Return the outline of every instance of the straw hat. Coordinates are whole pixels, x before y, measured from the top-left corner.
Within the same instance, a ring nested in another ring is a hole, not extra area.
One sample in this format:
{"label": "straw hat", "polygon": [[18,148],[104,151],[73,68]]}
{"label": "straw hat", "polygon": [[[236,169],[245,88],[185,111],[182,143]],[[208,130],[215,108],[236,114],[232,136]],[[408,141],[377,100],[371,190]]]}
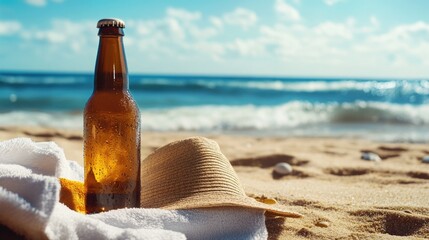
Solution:
{"label": "straw hat", "polygon": [[227,158],[222,154],[218,145],[215,141],[200,137],[193,137],[168,144],[158,149],[142,161],[141,183],[141,207],[148,208],[181,209],[233,206],[265,210],[272,213],[288,217],[300,217],[303,215],[289,211],[282,206],[275,203],[275,201],[266,203],[260,202],[246,195],[232,166]]}

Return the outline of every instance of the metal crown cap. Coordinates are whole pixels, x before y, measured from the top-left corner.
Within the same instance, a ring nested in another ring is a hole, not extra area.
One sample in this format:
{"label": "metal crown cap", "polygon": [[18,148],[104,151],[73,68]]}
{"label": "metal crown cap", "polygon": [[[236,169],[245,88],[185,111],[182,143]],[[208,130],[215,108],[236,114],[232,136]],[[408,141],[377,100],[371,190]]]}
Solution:
{"label": "metal crown cap", "polygon": [[125,28],[125,23],[121,19],[113,18],[106,18],[108,19],[103,19],[99,20],[97,24],[97,28],[106,27],[114,27]]}

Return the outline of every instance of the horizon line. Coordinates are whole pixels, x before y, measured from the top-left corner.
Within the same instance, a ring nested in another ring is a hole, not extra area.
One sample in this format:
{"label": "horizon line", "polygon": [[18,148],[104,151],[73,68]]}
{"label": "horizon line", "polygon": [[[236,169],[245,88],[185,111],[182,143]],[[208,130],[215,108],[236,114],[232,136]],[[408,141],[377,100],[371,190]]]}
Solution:
{"label": "horizon line", "polygon": [[[128,76],[137,76],[160,77],[186,77],[223,78],[246,78],[269,79],[323,79],[364,80],[429,80],[429,76],[427,77],[383,77],[379,76],[375,77],[371,76],[366,77],[362,76],[316,76],[294,75],[270,75],[256,74],[252,75],[236,74],[221,74],[205,73],[201,74],[195,73],[132,73],[128,72]],[[94,72],[61,71],[39,70],[0,70],[0,74],[27,75],[79,75],[83,76],[94,75]]]}

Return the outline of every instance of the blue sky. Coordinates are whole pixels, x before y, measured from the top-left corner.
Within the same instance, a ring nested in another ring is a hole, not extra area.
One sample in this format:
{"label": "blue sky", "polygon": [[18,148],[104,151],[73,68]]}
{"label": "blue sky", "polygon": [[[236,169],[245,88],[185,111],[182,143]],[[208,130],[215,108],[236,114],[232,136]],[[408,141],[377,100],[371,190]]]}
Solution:
{"label": "blue sky", "polygon": [[115,1],[51,0],[0,0],[0,70],[48,71],[65,72],[93,72],[98,42],[96,23],[99,18],[118,17],[126,21],[125,42],[129,73],[183,74],[284,76],[365,77],[424,78],[429,77],[429,16],[425,10],[429,9],[429,1],[425,0],[229,0],[206,1],[188,0],[163,1],[147,0]]}

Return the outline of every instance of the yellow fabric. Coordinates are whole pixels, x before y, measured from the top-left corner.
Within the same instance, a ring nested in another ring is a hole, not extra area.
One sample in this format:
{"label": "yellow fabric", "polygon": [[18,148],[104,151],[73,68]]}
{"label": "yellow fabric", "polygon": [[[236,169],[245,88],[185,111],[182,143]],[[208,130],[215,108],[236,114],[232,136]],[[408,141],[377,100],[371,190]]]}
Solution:
{"label": "yellow fabric", "polygon": [[61,187],[60,196],[60,202],[64,204],[73,210],[81,213],[85,213],[85,196],[84,183],[82,182],[70,180],[68,179],[60,178]]}

